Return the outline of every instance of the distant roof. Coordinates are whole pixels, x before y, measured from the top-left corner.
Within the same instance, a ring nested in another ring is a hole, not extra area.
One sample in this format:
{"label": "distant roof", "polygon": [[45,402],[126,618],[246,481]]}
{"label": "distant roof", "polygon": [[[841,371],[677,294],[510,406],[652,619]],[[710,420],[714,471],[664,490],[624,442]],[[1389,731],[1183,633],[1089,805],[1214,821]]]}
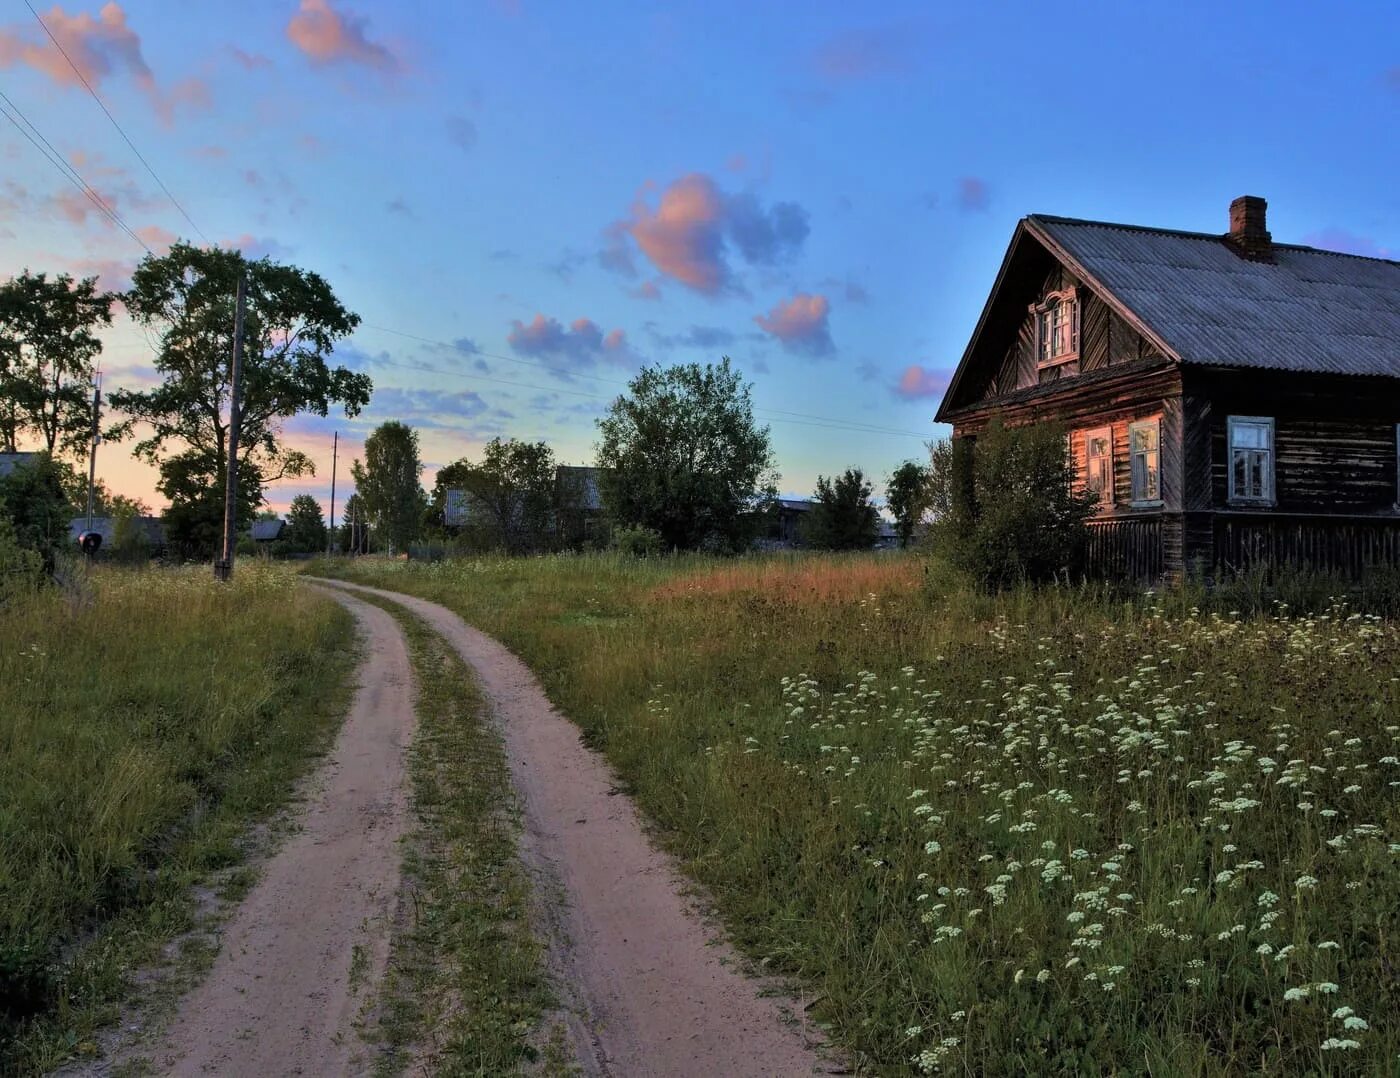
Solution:
{"label": "distant roof", "polygon": [[812,510],[814,503],[812,500],[802,499],[783,499],[777,499],[778,506],[782,509],[793,511],[802,512]]}
{"label": "distant roof", "polygon": [[285,521],[279,518],[271,520],[255,520],[251,527],[251,539],[259,541],[271,541],[279,538],[285,526]]}
{"label": "distant roof", "polygon": [[0,477],[7,476],[17,468],[27,466],[36,460],[39,454],[32,452],[17,452],[15,453],[0,453]]}
{"label": "distant roof", "polygon": [[[136,516],[133,521],[148,543],[154,546],[164,545],[164,534],[161,518],[157,516]],[[105,544],[109,545],[114,541],[115,529],[115,519],[109,516],[94,516],[91,521],[92,525],[91,530],[101,535]],[[71,518],[69,528],[70,539],[76,540],[87,528],[88,519],[85,515]]]}
{"label": "distant roof", "polygon": [[1273,263],[1243,259],[1222,235],[1173,231],[1033,214],[1025,220],[1025,227],[1088,279],[1125,305],[1183,364],[1395,377],[1400,378],[1400,262],[1275,243]]}

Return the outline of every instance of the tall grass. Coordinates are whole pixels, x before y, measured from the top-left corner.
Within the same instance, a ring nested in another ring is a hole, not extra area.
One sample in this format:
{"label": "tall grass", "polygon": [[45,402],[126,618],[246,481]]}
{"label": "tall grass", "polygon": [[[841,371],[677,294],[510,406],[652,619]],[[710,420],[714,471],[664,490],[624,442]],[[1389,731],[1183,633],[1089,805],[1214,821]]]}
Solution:
{"label": "tall grass", "polygon": [[240,839],[250,819],[265,815],[285,800],[293,779],[325,741],[343,710],[350,655],[351,622],[338,605],[297,586],[291,572],[249,565],[240,569],[232,586],[217,586],[201,571],[103,570],[91,575],[87,601],[73,602],[52,592],[7,606],[0,620],[0,921],[0,1070],[29,1071],[92,1048],[90,1035],[120,997],[127,968],[149,957],[160,941],[189,925],[188,885],[241,858]]}
{"label": "tall grass", "polygon": [[552,697],[609,756],[691,873],[708,885],[733,936],[755,958],[817,986],[823,1016],[865,1069],[973,1073],[1395,1073],[1400,1040],[1400,628],[1338,607],[1315,616],[1202,614],[1193,592],[1135,598],[1090,591],[1019,592],[997,599],[973,597],[914,558],[861,556],[725,562],[588,558],[341,565],[359,579],[442,601],[517,649],[542,676]]}

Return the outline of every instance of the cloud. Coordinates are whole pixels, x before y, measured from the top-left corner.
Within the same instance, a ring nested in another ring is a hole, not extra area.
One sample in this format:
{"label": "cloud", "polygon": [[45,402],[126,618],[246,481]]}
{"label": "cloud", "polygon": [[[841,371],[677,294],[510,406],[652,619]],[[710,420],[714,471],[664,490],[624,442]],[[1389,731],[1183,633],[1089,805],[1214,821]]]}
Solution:
{"label": "cloud", "polygon": [[635,289],[630,290],[628,294],[634,298],[646,301],[658,301],[662,298],[662,294],[656,282],[650,280],[644,282]]}
{"label": "cloud", "polygon": [[1394,250],[1381,246],[1371,238],[1354,234],[1344,229],[1334,227],[1330,227],[1305,235],[1302,239],[1302,243],[1326,250],[1375,258],[1393,259],[1397,256]]}
{"label": "cloud", "polygon": [[926,368],[918,364],[910,364],[903,372],[892,388],[895,395],[910,400],[922,399],[941,395],[946,389],[951,378],[951,372],[944,369]]}
{"label": "cloud", "polygon": [[411,218],[415,216],[412,210],[406,201],[400,196],[395,198],[386,204],[387,211],[393,214],[399,215]]}
{"label": "cloud", "polygon": [[608,242],[599,260],[624,272],[630,263],[630,251],[623,238],[628,235],[658,271],[703,294],[712,295],[737,288],[729,260],[731,245],[749,265],[774,266],[798,254],[810,231],[807,212],[797,203],[781,202],[765,208],[751,191],[727,196],[709,175],[693,172],[677,180],[664,190],[654,208],[640,197],[634,206],[630,220],[615,223],[604,232]]}
{"label": "cloud", "polygon": [[82,89],[85,82],[95,90],[117,74],[126,73],[148,97],[163,122],[170,123],[177,105],[208,108],[210,91],[203,80],[190,77],[176,84],[167,95],[161,92],[143,54],[140,36],[128,25],[126,13],[118,3],[108,1],[95,16],[85,13],[67,14],[56,4],[43,20],[59,47],[44,34],[31,39],[14,30],[0,30],[0,70],[23,65],[44,74],[61,87]]}
{"label": "cloud", "polygon": [[135,229],[135,234],[153,250],[167,249],[175,243],[178,238],[176,234],[157,225],[147,225]]}
{"label": "cloud", "polygon": [[606,333],[589,318],[578,318],[566,328],[556,319],[537,313],[529,324],[514,319],[507,341],[516,353],[538,358],[561,360],[577,366],[589,366],[601,360],[626,364],[634,363],[637,358],[630,348],[622,329],[614,329]]}
{"label": "cloud", "polygon": [[986,181],[978,177],[968,176],[959,179],[957,185],[957,200],[959,205],[963,210],[980,212],[987,209],[990,201],[990,193]]}
{"label": "cloud", "polygon": [[686,332],[678,334],[660,334],[651,328],[650,335],[657,344],[666,347],[688,347],[709,350],[727,347],[737,339],[734,333],[722,327],[693,325]]}
{"label": "cloud", "polygon": [[829,326],[830,302],[823,294],[798,293],[790,299],[778,302],[768,314],[755,316],[754,321],[765,332],[777,339],[786,350],[816,356],[829,355],[834,349]]}
{"label": "cloud", "polygon": [[478,132],[475,123],[467,117],[460,115],[452,115],[446,119],[445,124],[449,142],[462,151],[470,151],[476,144]]}
{"label": "cloud", "polygon": [[631,227],[627,221],[618,221],[608,226],[604,231],[604,245],[597,255],[598,262],[605,269],[629,278],[638,275],[631,248],[626,241]]}
{"label": "cloud", "polygon": [[264,55],[248,52],[236,45],[229,45],[228,50],[236,63],[245,70],[252,71],[263,69],[269,69],[273,67],[273,63],[271,59]]}
{"label": "cloud", "polygon": [[402,69],[399,59],[385,46],[370,40],[366,34],[367,19],[335,11],[328,0],[301,0],[299,11],[293,15],[286,28],[287,35],[294,45],[314,63],[321,65],[342,62],[362,64],[390,75]]}
{"label": "cloud", "polygon": [[227,158],[229,151],[224,147],[212,144],[196,148],[191,151],[192,155],[199,158],[210,160],[222,160]]}
{"label": "cloud", "polygon": [[863,304],[869,302],[870,294],[864,286],[854,280],[847,278],[828,277],[817,283],[819,287],[831,289],[841,289],[847,302],[858,304]]}
{"label": "cloud", "polygon": [[375,388],[371,405],[376,415],[398,418],[414,427],[459,429],[463,420],[475,418],[490,411],[490,406],[475,391],[463,390],[457,391],[391,386],[381,386]]}
{"label": "cloud", "polygon": [[911,40],[905,27],[887,27],[845,31],[825,43],[813,54],[812,63],[817,74],[826,81],[839,83],[867,80],[878,76],[902,73],[910,68],[912,59]]}

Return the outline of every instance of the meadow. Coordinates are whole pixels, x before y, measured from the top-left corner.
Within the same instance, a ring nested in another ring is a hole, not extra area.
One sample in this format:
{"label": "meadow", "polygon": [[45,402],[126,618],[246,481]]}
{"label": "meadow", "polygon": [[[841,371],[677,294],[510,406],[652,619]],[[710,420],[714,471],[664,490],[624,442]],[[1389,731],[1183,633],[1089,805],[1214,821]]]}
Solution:
{"label": "meadow", "polygon": [[863,1073],[1395,1074],[1400,1056],[1400,626],[1335,604],[1297,615],[1282,606],[1244,614],[1192,590],[1126,598],[1075,589],[977,597],[933,564],[909,555],[743,559],[568,557],[403,563],[371,559],[323,564],[317,569],[440,601],[518,651],[591,744],[605,752],[686,870],[707,887],[731,936],[760,966],[796,979],[820,1020]]}
{"label": "meadow", "polygon": [[216,585],[206,567],[174,570],[94,570],[71,592],[9,597],[0,612],[0,1025],[0,1073],[36,1073],[66,1059],[94,1054],[96,1031],[118,1013],[133,970],[161,958],[163,945],[192,927],[198,914],[193,888],[222,874],[221,887],[233,896],[250,881],[235,869],[247,854],[248,828],[284,805],[296,779],[327,744],[348,703],[348,675],[355,658],[351,621],[337,604],[298,585],[290,570],[241,564],[232,585]]}

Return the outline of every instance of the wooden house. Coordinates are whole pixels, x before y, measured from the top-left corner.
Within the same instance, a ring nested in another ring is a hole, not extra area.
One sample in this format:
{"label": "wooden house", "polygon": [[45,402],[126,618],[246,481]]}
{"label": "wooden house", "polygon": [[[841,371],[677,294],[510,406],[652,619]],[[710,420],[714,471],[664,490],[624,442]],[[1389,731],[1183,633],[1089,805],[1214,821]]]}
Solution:
{"label": "wooden house", "polygon": [[994,418],[1010,426],[1051,420],[1066,429],[1079,482],[1099,494],[1099,509],[1091,526],[1090,569],[1147,578],[1291,563],[1358,574],[1374,563],[1400,563],[1400,262],[1272,242],[1263,198],[1246,196],[1231,202],[1226,234],[1195,233],[1036,215],[1019,222],[980,319],[936,415],[975,451],[976,436]]}

